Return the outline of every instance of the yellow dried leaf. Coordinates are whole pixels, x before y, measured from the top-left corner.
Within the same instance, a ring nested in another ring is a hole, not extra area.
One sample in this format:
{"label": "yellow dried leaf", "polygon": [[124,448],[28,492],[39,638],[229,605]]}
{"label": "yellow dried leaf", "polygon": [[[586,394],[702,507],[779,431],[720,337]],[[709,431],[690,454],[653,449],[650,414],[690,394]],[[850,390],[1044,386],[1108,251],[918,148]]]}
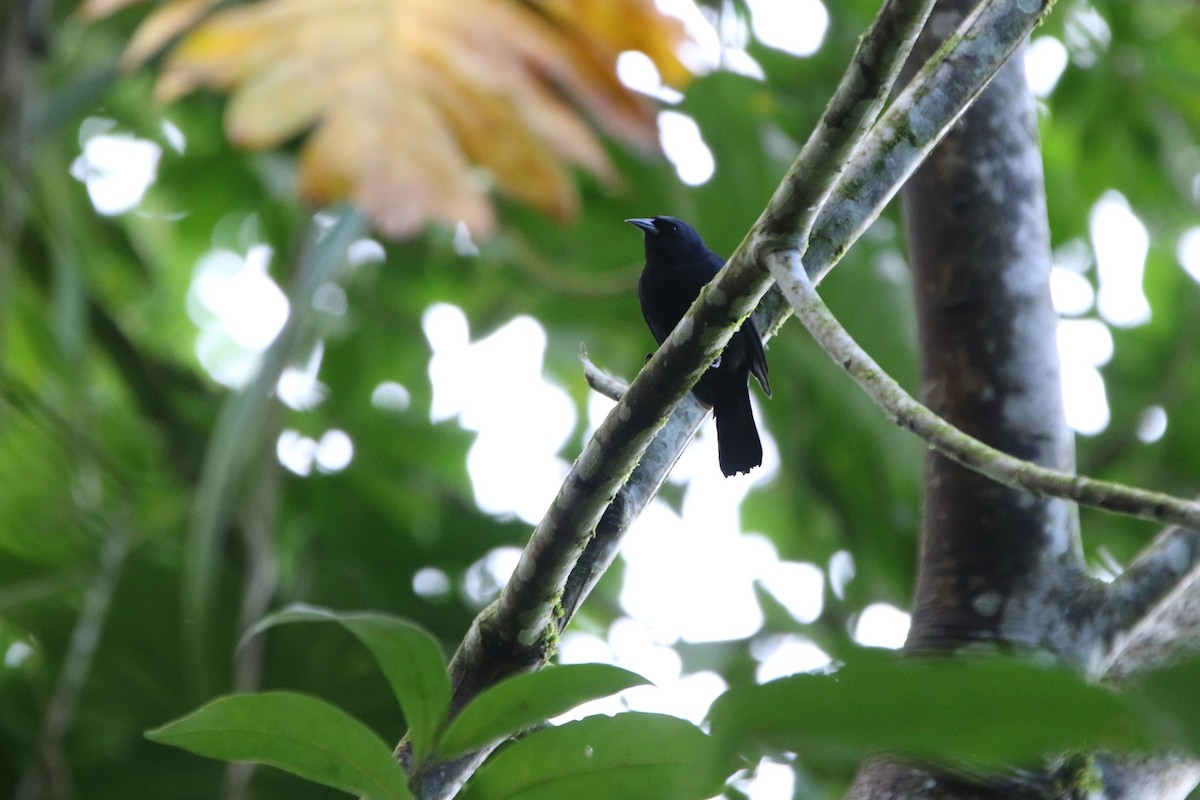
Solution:
{"label": "yellow dried leaf", "polygon": [[[379,229],[396,237],[412,233],[432,219],[466,223],[472,231],[489,232],[495,227],[493,213],[482,186],[475,183],[465,160],[449,135],[413,137],[404,130],[363,125],[351,110],[339,110],[330,115],[308,141],[301,156],[300,177],[302,194],[317,204],[332,198],[349,197],[370,214]],[[414,121],[413,129],[432,130],[440,124],[420,98],[396,96],[394,111]],[[406,158],[390,158],[391,152],[407,152]]]}
{"label": "yellow dried leaf", "polygon": [[84,0],[77,11],[83,19],[90,21],[101,19],[125,8],[146,1],[144,0]]}
{"label": "yellow dried leaf", "polygon": [[[174,38],[201,19],[220,0],[173,0],[163,5],[146,19],[138,29],[122,56],[120,64],[122,69],[133,69],[141,65],[161,51]],[[143,0],[88,0],[82,10],[85,16],[100,17]]]}
{"label": "yellow dried leaf", "polygon": [[676,55],[676,49],[685,36],[682,24],[679,20],[665,17],[657,11],[654,3],[640,0],[535,0],[536,4],[554,18],[557,23],[571,29],[573,34],[581,39],[592,41],[595,47],[612,54],[630,50],[640,51],[648,55],[656,65],[665,83],[675,86],[686,85],[691,73]]}
{"label": "yellow dried leaf", "polygon": [[[407,236],[433,219],[449,224],[464,220],[476,235],[486,235],[495,227],[489,187],[564,220],[577,214],[579,202],[570,169],[577,166],[608,180],[614,172],[592,125],[637,147],[650,148],[658,141],[653,104],[624,87],[615,76],[615,60],[624,49],[645,49],[667,79],[678,81],[686,75],[673,51],[683,36],[680,25],[659,15],[651,0],[534,0],[262,0],[215,11],[187,34],[166,60],[155,93],[165,101],[202,87],[230,92],[225,129],[235,145],[266,149],[306,133],[299,162],[303,194],[318,204],[347,197],[356,201],[388,235]],[[207,11],[214,0],[172,0],[146,20],[125,58],[140,60]]]}

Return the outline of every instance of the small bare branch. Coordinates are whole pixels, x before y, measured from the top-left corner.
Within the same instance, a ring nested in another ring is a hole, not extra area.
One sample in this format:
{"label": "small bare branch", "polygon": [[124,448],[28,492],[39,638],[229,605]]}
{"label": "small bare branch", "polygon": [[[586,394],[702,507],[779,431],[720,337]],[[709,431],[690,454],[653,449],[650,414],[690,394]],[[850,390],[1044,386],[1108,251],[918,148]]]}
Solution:
{"label": "small bare branch", "polygon": [[912,431],[945,456],[1000,483],[1046,496],[1070,499],[1082,505],[1134,517],[1200,529],[1200,504],[1165,494],[1042,467],[999,451],[962,432],[913,398],[858,346],[821,300],[797,254],[791,251],[772,254],[768,259],[769,268],[797,316],[831,358],[844,368],[895,424]]}
{"label": "small bare branch", "polygon": [[1186,653],[1195,653],[1200,644],[1197,634],[1200,625],[1200,533],[1173,527],[1162,532],[1108,589],[1104,607],[1095,617],[1102,628],[1103,647],[1090,667],[1094,675],[1108,679],[1123,680],[1168,662]]}
{"label": "small bare branch", "polygon": [[628,383],[602,370],[593,363],[585,349],[581,348],[579,356],[587,382],[592,389],[603,396],[618,402],[628,389]]}

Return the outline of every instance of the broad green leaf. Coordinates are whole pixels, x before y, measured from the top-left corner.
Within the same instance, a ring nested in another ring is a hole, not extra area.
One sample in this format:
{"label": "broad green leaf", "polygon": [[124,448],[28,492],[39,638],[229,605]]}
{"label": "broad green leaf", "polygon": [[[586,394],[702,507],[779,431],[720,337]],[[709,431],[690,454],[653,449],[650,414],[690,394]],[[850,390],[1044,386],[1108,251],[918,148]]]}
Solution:
{"label": "broad green leaf", "polygon": [[145,733],[152,741],[176,746],[203,756],[230,761],[250,761],[271,765],[318,783],[377,800],[404,800],[410,796],[402,768],[394,759],[390,748],[362,723],[337,708],[317,698],[289,692],[221,696],[184,717]]}
{"label": "broad green leaf", "polygon": [[247,637],[277,625],[298,622],[338,622],[361,641],[373,655],[391,686],[408,723],[415,760],[419,760],[427,754],[448,714],[451,689],[440,647],[434,638],[422,628],[399,618],[374,612],[336,612],[326,608],[302,604],[294,604],[264,618],[249,631]]}
{"label": "broad green leaf", "polygon": [[690,722],[664,715],[630,712],[611,717],[596,716],[536,732],[507,746],[484,765],[466,787],[465,800],[607,800],[647,800],[705,798],[715,794],[734,767],[724,768],[713,741]]}
{"label": "broad green leaf", "polygon": [[1200,660],[1191,659],[1156,670],[1140,677],[1123,690],[1123,695],[1129,699],[1157,736],[1157,742],[1167,746],[1185,748],[1193,753],[1200,753],[1200,693],[1196,690],[1200,682]]}
{"label": "broad green leaf", "polygon": [[941,760],[959,760],[981,765],[1017,764],[1069,749],[1089,749],[1099,746],[1127,749],[1147,746],[1149,738],[1127,702],[1101,687],[1090,685],[1072,673],[1013,660],[901,660],[890,655],[857,660],[832,674],[795,675],[763,685],[730,690],[716,702],[710,714],[713,736],[734,750],[753,750],[756,745],[810,754],[859,758],[870,752],[882,751]]}
{"label": "broad green leaf", "polygon": [[643,677],[624,669],[604,664],[576,664],[549,667],[539,671],[513,677],[487,689],[471,701],[450,725],[438,746],[440,759],[448,760],[513,734],[528,726],[565,712],[586,701],[613,694],[631,687],[648,683]]}

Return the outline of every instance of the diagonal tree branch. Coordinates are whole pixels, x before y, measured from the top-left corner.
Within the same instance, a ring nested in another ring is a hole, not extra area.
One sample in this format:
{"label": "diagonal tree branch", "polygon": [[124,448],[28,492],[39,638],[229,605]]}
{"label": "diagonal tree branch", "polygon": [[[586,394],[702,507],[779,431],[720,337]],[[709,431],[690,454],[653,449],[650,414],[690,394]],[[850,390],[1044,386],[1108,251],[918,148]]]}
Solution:
{"label": "diagonal tree branch", "polygon": [[[933,0],[886,0],[871,28],[864,35],[850,65],[802,151],[776,191],[757,231],[785,242],[806,242],[819,212],[840,178],[849,154],[859,146],[877,117],[933,4]],[[624,531],[654,495],[707,414],[704,408],[687,394],[640,461],[638,467],[610,505],[570,577],[559,630],[563,629],[579,604],[611,562]],[[605,376],[584,357],[585,372],[592,387],[614,400],[620,400],[628,385]],[[769,313],[762,308],[754,313],[766,340],[774,335],[782,318],[771,324]]]}
{"label": "diagonal tree branch", "polygon": [[[629,479],[605,511],[592,537],[569,575],[561,600],[562,614],[558,621],[559,631],[563,631],[588,594],[610,566],[629,527],[656,495],[676,462],[707,416],[708,410],[690,395],[681,401],[666,424],[650,444]],[[580,355],[588,385],[613,401],[619,401],[628,388],[628,384],[602,371],[591,362],[585,354]]]}
{"label": "diagonal tree branch", "polygon": [[[765,254],[793,239],[782,232],[787,222],[805,228],[815,223],[805,264],[815,279],[823,275],[883,208],[904,181],[1049,9],[1050,1],[1022,9],[1018,2],[985,3],[965,21],[951,43],[961,43],[961,51],[949,44],[941,49],[874,128],[867,128],[887,90],[912,39],[896,34],[907,43],[884,54],[864,55],[863,50],[880,44],[875,32],[886,29],[916,31],[912,28],[889,28],[897,23],[887,15],[904,15],[913,27],[925,18],[927,7],[917,11],[916,4],[886,4],[874,29],[865,36],[849,72],[859,70],[876,78],[872,84],[857,84],[851,75],[844,79],[818,127],[758,221],[711,287],[718,301],[745,290],[752,294],[760,289],[750,253]],[[776,301],[763,329],[773,332],[792,311]],[[874,169],[890,179],[867,193],[867,169]],[[924,121],[910,138],[896,135],[905,119]],[[856,153],[845,176],[835,156],[842,157],[852,150]],[[858,202],[849,189],[861,186],[871,202]],[[834,185],[837,193],[832,202],[819,206],[819,198],[828,198]],[[847,237],[835,247],[827,247],[834,235]],[[654,361],[642,373],[650,376]]]}
{"label": "diagonal tree branch", "polygon": [[1089,667],[1092,674],[1110,680],[1126,680],[1200,648],[1200,566],[1200,533],[1173,527],[1162,532],[1107,589],[1103,602],[1092,614],[1100,640]]}
{"label": "diagonal tree branch", "polygon": [[771,200],[754,231],[803,250],[819,213],[845,170],[849,157],[862,143],[868,131],[877,119],[920,30],[934,5],[933,0],[886,0],[875,21],[863,37],[849,67],[840,81],[819,122]]}
{"label": "diagonal tree branch", "polygon": [[855,151],[835,191],[834,199],[822,207],[802,260],[815,284],[838,262],[847,248],[861,235],[938,142],[988,84],[999,69],[1051,9],[1054,1],[995,0],[978,4],[889,107]]}
{"label": "diagonal tree branch", "polygon": [[[767,254],[766,261],[794,311],[803,306],[811,315],[810,332],[837,352],[830,352],[852,374],[882,406],[882,394],[890,395],[888,414],[899,424],[912,429],[948,456],[1005,484],[1071,500],[1116,513],[1196,528],[1200,522],[1200,504],[1165,495],[1041,468],[982,445],[936,417],[918,417],[917,411],[931,413],[908,395],[862,353],[824,307],[812,287],[877,214],[956,119],[1049,8],[1050,2],[1025,11],[1019,3],[980,3],[870,131],[838,187],[836,201],[823,206],[806,255],[794,250]],[[861,213],[867,204],[875,213]],[[889,180],[865,180],[883,175]],[[969,93],[961,106],[963,90]]]}
{"label": "diagonal tree branch", "polygon": [[[787,230],[813,230],[808,242],[809,266],[816,276],[823,275],[860,234],[1049,8],[1049,0],[1033,4],[1004,0],[983,4],[994,13],[974,15],[966,34],[1000,43],[983,51],[972,47],[966,79],[961,77],[953,48],[944,48],[906,91],[908,113],[921,121],[918,138],[924,147],[909,147],[911,137],[877,133],[892,112],[867,132],[929,5],[922,2],[886,2],[880,18],[903,12],[909,23],[897,26],[902,44],[884,55],[864,50],[883,46],[882,37],[865,36],[851,68],[866,77],[845,79],[814,137],[819,144],[806,147],[754,227],[679,325],[651,359],[581,453],[542,522],[536,528],[514,574],[496,602],[478,616],[452,659],[453,713],[482,688],[506,676],[540,666],[552,653],[557,634],[586,591],[577,594],[568,613],[561,603],[564,585],[589,588],[607,563],[594,552],[584,559],[587,575],[572,574],[610,507],[622,518],[618,533],[628,522],[626,498],[640,486],[648,500],[702,418],[690,417],[668,432],[674,440],[658,467],[630,484],[629,476],[674,409],[695,401],[680,402],[770,287],[773,279],[763,267],[767,255],[796,247],[804,238]],[[450,764],[417,764],[410,776],[415,792],[422,798],[451,797],[487,753],[478,753]],[[874,177],[863,169],[882,161],[890,167]],[[856,153],[845,176],[841,174],[840,162],[851,151]],[[772,318],[780,322],[790,313],[776,305]],[[610,561],[616,547],[606,545],[605,555]],[[887,185],[866,190],[876,179]]]}
{"label": "diagonal tree branch", "polygon": [[534,532],[513,576],[496,604],[480,622],[486,633],[515,646],[540,651],[545,638],[552,635],[555,606],[565,579],[600,520],[662,424],[728,342],[729,337],[770,286],[770,275],[755,265],[754,255],[775,239],[784,221],[810,228],[818,210],[817,200],[828,195],[836,184],[841,160],[859,142],[887,94],[931,3],[927,0],[896,0],[886,3],[873,30],[863,39],[852,66],[813,137],[814,145],[806,146],[755,228],[734,254],[730,262],[654,356],[578,458],[550,510]]}
{"label": "diagonal tree branch", "polygon": [[795,252],[772,254],[768,260],[780,286],[801,321],[831,358],[843,367],[897,425],[909,429],[947,457],[1002,484],[1047,496],[1071,499],[1080,504],[1114,513],[1195,528],[1200,527],[1200,504],[1164,494],[1043,467],[993,448],[959,430],[912,397],[859,347],[823,303]]}

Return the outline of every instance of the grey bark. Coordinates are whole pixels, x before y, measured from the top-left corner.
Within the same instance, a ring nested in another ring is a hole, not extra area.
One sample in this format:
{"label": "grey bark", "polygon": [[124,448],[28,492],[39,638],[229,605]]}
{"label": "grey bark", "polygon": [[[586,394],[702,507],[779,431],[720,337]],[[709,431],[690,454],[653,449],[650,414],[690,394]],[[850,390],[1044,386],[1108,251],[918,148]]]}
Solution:
{"label": "grey bark", "polygon": [[[1049,294],[1050,243],[1035,112],[1019,57],[1009,62],[952,132],[908,183],[902,194],[914,279],[922,370],[922,389],[927,404],[957,427],[999,449],[1042,465],[1069,471],[1074,469],[1073,436],[1063,412],[1054,312]],[[1048,628],[1044,606],[1046,586],[1086,587],[1076,514],[1070,503],[1004,487],[933,452],[926,461],[927,492],[913,624],[908,646],[917,650],[947,650],[984,639],[1044,647],[1063,655],[1077,652],[1076,643],[1055,625]],[[931,47],[937,34],[973,3],[940,3],[923,46]]]}
{"label": "grey bark", "polygon": [[[913,272],[922,365],[922,390],[928,406],[964,431],[1003,451],[1055,469],[1074,470],[1073,437],[1063,414],[1056,342],[1057,319],[1049,299],[1050,245],[1035,110],[1019,57],[999,72],[984,93],[901,192]],[[1178,654],[1183,631],[1196,629],[1195,575],[1197,535],[1181,530],[1166,531],[1121,580],[1109,587],[1088,576],[1083,562],[1076,510],[1069,503],[1002,486],[931,451],[926,462],[926,496],[912,626],[906,648],[917,652],[950,653],[978,645],[1037,650],[1094,677],[1127,675],[1163,661],[1163,651]],[[1070,766],[1048,770],[1042,781],[989,776],[969,779],[935,768],[880,758],[864,762],[847,797],[857,800],[892,798],[1076,797],[1169,800],[1186,797],[1200,778],[1195,762],[1170,756],[1134,757],[1101,754],[1086,765],[1092,785],[1085,791]],[[912,62],[919,64],[973,7],[969,0],[940,0],[913,54]]]}

